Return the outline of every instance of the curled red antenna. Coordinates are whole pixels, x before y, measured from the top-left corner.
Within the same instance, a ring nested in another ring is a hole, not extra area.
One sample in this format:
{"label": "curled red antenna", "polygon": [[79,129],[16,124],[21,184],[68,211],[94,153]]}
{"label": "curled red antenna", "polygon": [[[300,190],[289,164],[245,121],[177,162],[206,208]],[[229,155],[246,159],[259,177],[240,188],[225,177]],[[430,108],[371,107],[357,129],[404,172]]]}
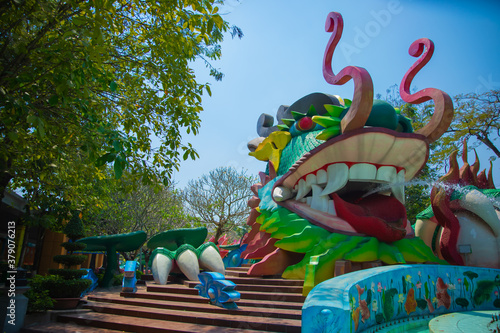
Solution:
{"label": "curled red antenna", "polygon": [[365,124],[370,114],[373,103],[373,84],[370,76],[366,69],[355,66],[350,66],[343,68],[336,76],[333,72],[332,67],[332,59],[334,51],[341,37],[343,29],[343,20],[341,14],[336,12],[332,12],[328,14],[325,25],[326,32],[333,32],[327,45],[324,56],[323,65],[323,74],[326,81],[333,85],[343,85],[353,78],[354,82],[354,94],[351,105],[348,112],[341,121],[341,128],[343,133],[355,129],[362,128]]}
{"label": "curled red antenna", "polygon": [[407,72],[403,78],[400,87],[400,94],[403,100],[408,103],[419,104],[429,100],[433,99],[435,106],[435,111],[429,123],[422,128],[416,131],[416,133],[424,135],[429,142],[434,142],[445,133],[451,123],[453,116],[453,102],[449,95],[439,89],[431,88],[427,88],[419,91],[413,94],[410,93],[410,86],[413,79],[420,70],[426,65],[433,55],[434,49],[434,45],[432,41],[427,38],[422,38],[413,42],[409,49],[409,54],[414,57],[421,56]]}

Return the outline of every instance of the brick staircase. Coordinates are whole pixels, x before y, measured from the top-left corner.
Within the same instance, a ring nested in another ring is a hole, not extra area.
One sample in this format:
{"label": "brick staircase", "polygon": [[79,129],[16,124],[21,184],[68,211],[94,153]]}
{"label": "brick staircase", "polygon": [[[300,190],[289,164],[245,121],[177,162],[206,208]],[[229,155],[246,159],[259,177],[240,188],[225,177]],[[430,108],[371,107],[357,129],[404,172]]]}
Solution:
{"label": "brick staircase", "polygon": [[237,285],[236,289],[241,295],[241,300],[237,302],[238,310],[228,310],[209,304],[208,300],[199,296],[194,286],[199,283],[194,281],[174,280],[165,285],[157,285],[149,280],[146,287],[139,286],[137,293],[100,292],[87,296],[87,304],[78,312],[58,313],[56,322],[48,323],[50,329],[43,326],[26,328],[23,332],[115,332],[119,331],[152,333],[161,332],[201,332],[223,333],[228,332],[301,332],[301,309],[305,298],[301,295],[303,280],[286,280],[279,278],[259,278],[247,276],[248,267],[228,268],[225,277]]}

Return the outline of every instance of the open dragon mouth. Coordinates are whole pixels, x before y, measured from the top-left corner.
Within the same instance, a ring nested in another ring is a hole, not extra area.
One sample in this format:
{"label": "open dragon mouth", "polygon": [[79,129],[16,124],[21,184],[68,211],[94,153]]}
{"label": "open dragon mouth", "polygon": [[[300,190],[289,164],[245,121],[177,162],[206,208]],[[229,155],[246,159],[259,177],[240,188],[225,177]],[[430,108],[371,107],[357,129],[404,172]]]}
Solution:
{"label": "open dragon mouth", "polygon": [[276,183],[273,190],[273,199],[279,204],[329,231],[350,234],[361,234],[375,237],[382,241],[390,242],[404,238],[408,230],[407,226],[406,211],[404,207],[404,183],[412,178],[423,167],[428,157],[428,145],[421,135],[395,132],[378,128],[366,128],[350,132],[328,141],[307,153],[282,177]]}

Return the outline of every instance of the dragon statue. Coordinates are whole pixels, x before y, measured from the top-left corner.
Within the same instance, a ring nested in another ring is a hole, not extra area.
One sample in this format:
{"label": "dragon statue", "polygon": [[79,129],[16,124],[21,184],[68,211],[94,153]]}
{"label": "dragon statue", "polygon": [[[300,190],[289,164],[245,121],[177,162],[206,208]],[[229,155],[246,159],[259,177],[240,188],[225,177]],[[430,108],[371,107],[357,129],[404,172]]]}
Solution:
{"label": "dragon statue", "polygon": [[267,171],[260,174],[261,182],[251,188],[255,195],[248,203],[252,209],[247,221],[251,229],[242,243],[248,245],[242,256],[246,259],[260,259],[249,270],[249,275],[278,275],[291,279],[304,279],[304,291],[334,276],[337,262],[348,262],[362,269],[367,262],[375,265],[405,263],[444,263],[414,232],[406,216],[404,184],[415,176],[425,164],[429,155],[429,144],[438,139],[448,128],[453,116],[453,104],[449,95],[437,89],[429,88],[410,94],[410,86],[413,78],[432,56],[435,44],[423,37],[410,45],[409,54],[419,58],[405,75],[400,86],[400,96],[408,103],[418,104],[432,99],[436,108],[428,125],[414,132],[410,120],[402,115],[388,103],[373,99],[373,84],[370,75],[364,68],[349,65],[335,75],[332,68],[333,53],[342,35],[343,19],[339,13],[333,12],[328,15],[325,28],[331,35],[324,54],[323,73],[326,82],[335,85],[342,85],[353,79],[354,91],[352,100],[321,93],[307,95],[289,106],[281,106],[277,112],[277,125],[273,116],[263,114],[258,118],[257,129],[259,137],[249,142],[250,155],[267,162]]}
{"label": "dragon statue", "polygon": [[467,145],[464,140],[462,156],[463,165],[459,170],[456,150],[450,157],[450,169],[431,190],[431,205],[417,216],[417,220],[415,224],[415,233],[430,247],[437,256],[451,264],[481,267],[500,268],[500,200],[500,190],[495,188],[492,178],[492,164],[487,176],[485,170],[478,173],[480,167],[477,155],[475,162],[472,166],[467,163]]}

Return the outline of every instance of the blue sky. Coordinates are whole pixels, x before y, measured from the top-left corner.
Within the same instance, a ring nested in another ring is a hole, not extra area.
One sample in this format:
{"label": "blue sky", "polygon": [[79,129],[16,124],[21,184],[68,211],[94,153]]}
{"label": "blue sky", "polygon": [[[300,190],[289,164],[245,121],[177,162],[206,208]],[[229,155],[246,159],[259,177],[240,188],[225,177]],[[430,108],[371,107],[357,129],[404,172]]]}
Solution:
{"label": "blue sky", "polygon": [[[257,136],[256,127],[258,117],[263,113],[275,114],[280,105],[287,105],[312,92],[335,94],[351,99],[354,90],[351,82],[343,86],[332,86],[325,81],[322,74],[322,59],[329,36],[324,29],[327,14],[332,11],[340,12],[344,20],[344,33],[333,57],[333,69],[336,74],[346,65],[365,67],[372,77],[375,93],[383,94],[392,84],[398,84],[416,59],[408,55],[408,48],[414,40],[424,37],[432,39],[436,47],[433,58],[416,77],[411,85],[419,90],[428,87],[440,88],[451,96],[463,93],[500,89],[500,68],[498,64],[500,45],[500,1],[431,1],[321,0],[307,1],[285,0],[230,0],[221,11],[225,20],[241,28],[245,36],[240,40],[227,36],[222,45],[222,59],[213,64],[225,74],[222,82],[215,82],[209,78],[202,64],[194,64],[198,80],[211,82],[212,97],[204,96],[201,131],[197,136],[187,135],[184,141],[193,143],[201,158],[183,162],[179,172],[174,173],[174,180],[179,188],[183,188],[189,180],[196,179],[217,167],[232,166],[239,170],[244,169],[250,174],[256,175],[265,169],[265,163],[248,156],[247,142]],[[486,149],[479,149],[481,168],[489,168],[488,158],[495,155]],[[494,180],[498,188],[500,184],[500,160],[494,162]],[[468,161],[472,164],[474,155],[470,153]]]}

